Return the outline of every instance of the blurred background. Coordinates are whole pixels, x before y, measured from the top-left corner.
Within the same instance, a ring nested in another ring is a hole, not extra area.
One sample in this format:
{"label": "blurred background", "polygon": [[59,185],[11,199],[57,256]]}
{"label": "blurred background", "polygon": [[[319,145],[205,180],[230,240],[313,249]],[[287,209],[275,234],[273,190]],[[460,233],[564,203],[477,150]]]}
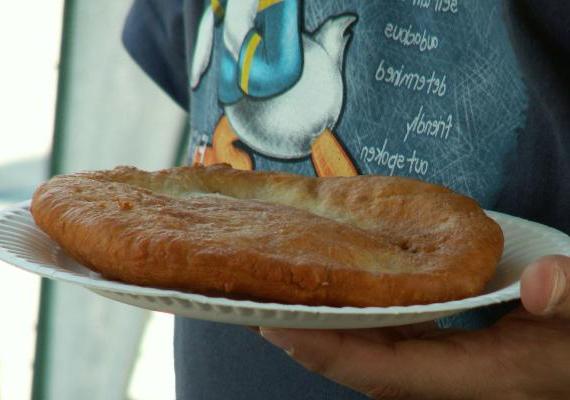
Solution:
{"label": "blurred background", "polygon": [[[133,62],[122,47],[121,30],[132,0],[30,0],[26,1],[0,0],[0,48],[3,52],[0,67],[0,209],[29,199],[38,183],[52,175],[87,169],[111,168],[119,164],[155,169],[174,165],[180,157],[186,132],[185,115]],[[133,399],[174,399],[174,380],[172,355],[173,319],[172,315],[150,312],[107,300],[84,289],[41,279],[0,261],[0,400],[37,399]]]}

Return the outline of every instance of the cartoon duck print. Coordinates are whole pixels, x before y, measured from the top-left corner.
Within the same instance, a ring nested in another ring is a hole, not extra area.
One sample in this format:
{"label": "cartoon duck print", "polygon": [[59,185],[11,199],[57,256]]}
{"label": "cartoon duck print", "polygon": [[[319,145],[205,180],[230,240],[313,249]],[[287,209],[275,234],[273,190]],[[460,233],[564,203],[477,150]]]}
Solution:
{"label": "cartoon duck print", "polygon": [[253,163],[250,154],[234,145],[239,141],[263,155],[285,160],[295,160],[310,156],[317,176],[346,176],[357,175],[357,171],[349,156],[333,132],[341,113],[344,97],[343,67],[344,55],[350,36],[347,30],[357,19],[354,15],[346,14],[330,18],[312,33],[302,32],[300,17],[301,0],[211,0],[200,23],[191,74],[191,87],[196,90],[210,63],[216,25],[223,27],[223,52],[219,68],[218,98],[224,112],[213,131],[211,145],[201,147],[194,155],[194,162],[206,165],[225,162],[239,169],[253,169]]}

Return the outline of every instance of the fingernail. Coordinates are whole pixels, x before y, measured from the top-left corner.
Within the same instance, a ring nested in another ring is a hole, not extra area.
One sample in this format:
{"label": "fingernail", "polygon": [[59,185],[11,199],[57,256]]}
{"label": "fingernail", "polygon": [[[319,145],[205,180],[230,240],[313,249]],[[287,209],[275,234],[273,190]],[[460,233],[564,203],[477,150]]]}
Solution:
{"label": "fingernail", "polygon": [[544,309],[545,314],[551,314],[554,310],[561,302],[566,289],[566,282],[567,280],[563,270],[558,264],[555,263],[553,273],[553,286],[550,298],[547,306],[545,310]]}
{"label": "fingernail", "polygon": [[274,345],[282,349],[290,355],[294,354],[293,353],[293,348],[292,344],[289,339],[287,334],[284,330],[276,329],[260,328],[260,332],[261,336]]}

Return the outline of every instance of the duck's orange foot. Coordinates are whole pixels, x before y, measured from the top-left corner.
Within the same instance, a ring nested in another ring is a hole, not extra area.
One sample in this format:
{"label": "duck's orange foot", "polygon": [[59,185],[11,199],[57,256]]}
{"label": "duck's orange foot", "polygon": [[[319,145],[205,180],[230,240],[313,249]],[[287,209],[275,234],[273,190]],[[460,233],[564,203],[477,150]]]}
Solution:
{"label": "duck's orange foot", "polygon": [[193,155],[192,164],[194,166],[201,166],[199,165],[206,166],[212,165],[217,163],[214,152],[212,147],[208,145],[202,145],[196,149]]}
{"label": "duck's orange foot", "polygon": [[234,143],[239,140],[228,120],[226,116],[222,116],[215,129],[212,140],[212,146],[206,146],[197,149],[192,160],[194,165],[209,165],[221,163],[225,163],[231,165],[234,169],[249,170],[253,170],[253,163],[251,157],[244,151],[234,146]]}
{"label": "duck's orange foot", "polygon": [[328,128],[312,143],[312,161],[317,175],[321,177],[332,176],[356,176],[358,173],[352,161],[340,143]]}

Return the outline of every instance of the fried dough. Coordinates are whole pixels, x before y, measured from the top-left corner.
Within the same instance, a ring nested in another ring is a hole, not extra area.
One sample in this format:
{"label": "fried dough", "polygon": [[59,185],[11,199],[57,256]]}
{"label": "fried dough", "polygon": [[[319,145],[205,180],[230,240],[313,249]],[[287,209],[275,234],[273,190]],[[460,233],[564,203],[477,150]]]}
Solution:
{"label": "fried dough", "polygon": [[180,167],[154,172],[145,172],[132,167],[120,167],[106,171],[85,172],[55,177],[40,186],[33,196],[31,211],[36,224],[75,259],[109,279],[140,285],[283,303],[338,306],[385,306],[423,304],[460,299],[479,294],[493,275],[503,249],[503,235],[499,225],[489,218],[474,200],[443,187],[407,178],[376,176],[314,178],[282,173],[241,171],[222,164],[208,167]]}

